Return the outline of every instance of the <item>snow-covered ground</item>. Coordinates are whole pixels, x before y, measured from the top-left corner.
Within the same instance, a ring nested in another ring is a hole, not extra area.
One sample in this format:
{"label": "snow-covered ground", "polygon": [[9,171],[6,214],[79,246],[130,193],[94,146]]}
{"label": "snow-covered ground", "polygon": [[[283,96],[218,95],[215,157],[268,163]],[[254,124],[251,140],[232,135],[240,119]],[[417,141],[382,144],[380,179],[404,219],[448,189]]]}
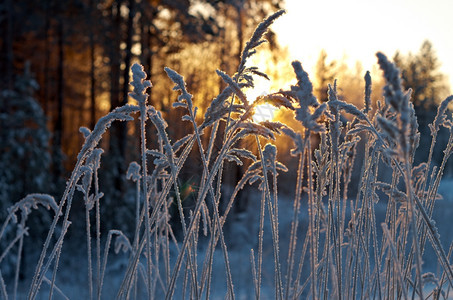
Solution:
{"label": "snow-covered ground", "polygon": [[[250,258],[250,250],[254,249],[256,255],[258,242],[259,206],[259,193],[249,195],[249,209],[241,214],[236,214],[225,229],[225,237],[227,242],[235,292],[237,299],[251,299],[255,297]],[[57,278],[57,285],[69,299],[88,299],[87,270],[85,240],[79,241],[69,239],[65,242]],[[453,217],[453,179],[447,179],[442,182],[439,191],[444,198],[436,203],[434,216],[444,247],[447,251],[453,240],[453,233],[451,229]],[[114,299],[122,280],[127,263],[127,254],[122,253],[116,254],[111,250],[109,257],[109,262],[106,272],[105,284],[102,293],[102,299]],[[274,299],[274,268],[271,229],[269,222],[265,222],[264,239],[263,265],[261,299]],[[279,216],[280,250],[282,274],[286,274],[288,246],[293,210],[293,202],[291,197],[284,196],[279,199]],[[224,262],[221,248],[217,248],[214,261],[211,294],[210,299],[224,299],[227,290],[226,286]],[[307,214],[306,199],[302,199],[303,203],[299,217],[299,223],[298,245],[302,244],[307,226]],[[436,257],[432,249],[428,245],[424,259],[424,271],[438,272],[439,268]],[[19,299],[25,299],[28,291],[29,282],[34,270],[34,264],[28,264],[26,277],[24,281],[20,283]],[[206,243],[200,242],[198,258],[200,274],[202,267],[203,259],[206,252]],[[385,212],[385,203],[379,203],[375,206],[378,222],[383,219]],[[38,299],[48,299],[48,284],[43,283]],[[37,246],[35,258],[28,258],[28,262],[37,259],[40,250]],[[179,300],[182,296],[179,288],[173,298]],[[53,299],[66,299],[56,291]],[[139,291],[139,298],[145,297],[145,291]],[[5,278],[10,288],[13,281]],[[177,284],[181,287],[183,274]],[[173,263],[176,257],[172,257]],[[48,278],[53,274],[49,273]]]}

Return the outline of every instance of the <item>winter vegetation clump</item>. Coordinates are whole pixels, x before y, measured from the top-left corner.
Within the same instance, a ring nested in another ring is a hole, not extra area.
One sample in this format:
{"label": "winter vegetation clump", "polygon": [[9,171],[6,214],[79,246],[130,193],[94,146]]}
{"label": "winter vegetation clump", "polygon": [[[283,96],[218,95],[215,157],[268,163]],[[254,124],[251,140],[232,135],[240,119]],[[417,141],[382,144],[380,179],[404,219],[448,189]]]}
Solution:
{"label": "winter vegetation clump", "polygon": [[[213,299],[217,298],[294,299],[446,299],[453,287],[452,241],[442,240],[433,216],[440,196],[438,192],[448,159],[453,151],[453,127],[449,106],[453,95],[442,101],[429,128],[432,137],[427,161],[415,164],[414,159],[420,137],[417,119],[411,99],[412,91],[403,88],[400,71],[383,53],[377,53],[377,60],[385,79],[383,99],[376,104],[371,103],[372,81],[369,71],[364,76],[363,110],[343,100],[335,81],[327,85],[328,99],[322,103],[315,97],[309,76],[299,61],[291,63],[296,83],[289,88],[250,100],[244,90],[253,87],[256,76],[268,79],[267,74],[247,63],[265,40],[267,29],[285,11],[278,11],[261,22],[244,48],[236,74],[216,73],[226,86],[209,104],[205,114],[201,116],[182,75],[169,68],[164,68],[178,96],[172,107],[182,112],[182,122],[192,130],[185,136],[177,140],[170,134],[172,126],[148,100],[153,87],[143,67],[138,64],[133,65],[130,97],[136,102],[118,107],[99,119],[93,129],[81,128],[84,142],[60,200],[45,194],[30,194],[9,208],[0,228],[0,263],[8,257],[14,257],[15,269],[7,275],[0,269],[0,295],[4,298],[68,298],[61,275],[68,266],[63,261],[69,243],[87,246],[83,264],[86,269],[81,293],[85,299]],[[132,232],[103,226],[108,186],[102,186],[99,179],[104,150],[101,141],[114,122],[135,122],[140,133],[139,146],[136,150],[139,160],[130,162],[125,177],[132,182],[133,200],[125,199],[134,215]],[[47,208],[52,216],[39,257],[32,264],[35,273],[21,281],[23,242],[28,232],[27,221],[30,211],[39,205]],[[279,134],[290,138],[294,146],[289,154],[297,160],[296,185],[292,194],[281,199],[279,176],[290,168],[278,160],[279,144],[274,142]],[[256,107],[264,102],[291,112],[303,131],[273,120],[254,122],[253,117]],[[245,189],[252,208],[243,221],[231,220],[231,213],[240,192]],[[432,161],[437,134],[442,127],[451,133],[441,164],[436,167]],[[230,162],[242,166],[243,173],[235,186],[228,190],[223,182],[225,165]],[[202,168],[195,183],[183,184],[182,174],[195,155]],[[69,239],[69,228],[80,222],[85,228],[85,234],[75,242]],[[71,213],[75,205],[84,205],[84,219],[75,219]],[[352,180],[353,172],[359,173],[357,182]],[[245,252],[237,249],[243,240]],[[190,206],[186,205],[189,194],[193,201]]]}

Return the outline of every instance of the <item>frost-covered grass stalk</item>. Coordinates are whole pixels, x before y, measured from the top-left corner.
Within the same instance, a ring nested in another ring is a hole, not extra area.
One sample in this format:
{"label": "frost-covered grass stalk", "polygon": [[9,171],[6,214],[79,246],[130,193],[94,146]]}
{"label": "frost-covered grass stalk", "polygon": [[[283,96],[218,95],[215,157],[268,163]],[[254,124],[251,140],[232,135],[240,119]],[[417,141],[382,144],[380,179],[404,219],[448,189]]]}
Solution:
{"label": "frost-covered grass stalk", "polygon": [[[453,95],[443,101],[431,126],[432,142],[427,162],[414,166],[414,154],[419,142],[418,125],[411,99],[411,92],[402,87],[399,70],[381,52],[376,55],[386,81],[382,100],[373,111],[371,100],[372,84],[369,72],[365,74],[364,110],[339,99],[336,81],[328,86],[329,101],[320,104],[313,94],[313,87],[300,62],[292,62],[296,83],[291,88],[254,99],[247,99],[244,89],[254,86],[254,76],[269,77],[256,68],[247,66],[248,60],[264,42],[267,29],[284,11],[279,11],[262,22],[243,51],[237,73],[229,75],[218,69],[217,74],[228,86],[210,103],[204,116],[200,116],[182,76],[170,68],[164,69],[180,94],[173,107],[186,113],[181,119],[192,127],[191,133],[175,142],[169,134],[168,125],[162,114],[149,103],[147,89],[153,88],[140,64],[132,66],[132,96],[139,104],[119,107],[100,119],[92,131],[81,128],[85,141],[63,196],[57,204],[49,195],[31,194],[12,207],[0,230],[2,245],[0,262],[9,255],[18,255],[13,284],[0,271],[0,291],[3,298],[17,297],[23,240],[27,233],[26,221],[31,208],[41,204],[55,212],[30,285],[27,298],[33,299],[47,290],[41,289],[42,281],[49,284],[49,297],[56,293],[65,297],[64,290],[57,286],[59,271],[65,266],[59,266],[68,227],[71,223],[70,214],[75,193],[80,192],[85,205],[87,280],[86,297],[102,299],[107,287],[106,276],[113,258],[109,255],[112,244],[116,253],[122,250],[129,256],[121,275],[121,284],[114,287],[118,299],[170,299],[174,298],[207,299],[220,295],[232,300],[244,293],[237,290],[237,282],[245,277],[235,278],[236,260],[232,259],[225,227],[238,194],[248,183],[257,189],[261,200],[254,215],[256,243],[250,246],[250,275],[255,298],[298,299],[354,299],[358,298],[395,299],[422,298],[439,299],[447,295],[453,284],[451,256],[453,244],[446,254],[432,217],[439,186],[447,161],[453,150],[453,123],[447,109]],[[101,210],[103,194],[98,180],[102,153],[99,143],[112,122],[133,120],[139,118],[140,149],[136,149],[141,161],[130,163],[126,178],[135,182],[134,235],[129,237],[119,229],[109,228],[105,237],[101,235]],[[289,237],[281,240],[279,200],[278,173],[290,171],[277,158],[278,144],[272,143],[279,134],[287,135],[295,145],[289,154],[298,158],[295,192],[289,197],[294,201]],[[300,132],[280,122],[268,121],[257,123],[252,119],[255,107],[263,102],[293,111],[294,117],[305,128]],[[192,207],[184,207],[185,198],[181,189],[182,170],[188,167],[188,158],[198,156],[202,166]],[[226,194],[222,180],[226,161],[248,166],[231,194]],[[441,126],[450,130],[450,138],[439,168],[432,166],[433,149]],[[423,257],[428,243],[433,247],[440,268],[437,274],[424,272]],[[146,125],[154,125],[156,149],[150,149]],[[376,209],[378,202],[386,204],[385,220],[378,224]],[[249,136],[256,145],[255,153],[240,142]],[[223,290],[214,289],[220,270],[224,273]],[[272,284],[264,280],[270,263],[274,268]],[[178,219],[181,235],[174,234],[170,218]],[[360,180],[354,187],[351,178],[356,165]],[[352,186],[358,191],[353,198],[348,191]],[[273,260],[264,260],[267,251],[272,252]],[[17,235],[7,235],[16,225]],[[265,249],[268,236],[272,245]],[[315,146],[315,136],[319,137],[319,144]],[[172,216],[173,205],[178,213]],[[215,151],[214,143],[221,146]]]}

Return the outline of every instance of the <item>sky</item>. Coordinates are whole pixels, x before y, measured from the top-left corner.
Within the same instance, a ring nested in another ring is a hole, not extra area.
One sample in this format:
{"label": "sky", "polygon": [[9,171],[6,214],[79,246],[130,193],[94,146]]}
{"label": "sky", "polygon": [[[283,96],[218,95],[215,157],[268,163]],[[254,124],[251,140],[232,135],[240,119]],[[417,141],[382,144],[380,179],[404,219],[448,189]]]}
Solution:
{"label": "sky", "polygon": [[274,23],[273,28],[277,34],[280,44],[289,48],[291,59],[300,60],[303,66],[309,73],[313,73],[313,68],[322,49],[328,53],[327,61],[346,58],[348,63],[352,68],[357,60],[362,62],[364,70],[371,70],[376,61],[375,53],[381,51],[391,59],[398,49],[402,54],[417,53],[423,41],[427,39],[431,41],[441,64],[440,70],[447,75],[452,91],[453,87],[453,0],[328,0],[322,1],[286,0],[286,7],[287,13]]}

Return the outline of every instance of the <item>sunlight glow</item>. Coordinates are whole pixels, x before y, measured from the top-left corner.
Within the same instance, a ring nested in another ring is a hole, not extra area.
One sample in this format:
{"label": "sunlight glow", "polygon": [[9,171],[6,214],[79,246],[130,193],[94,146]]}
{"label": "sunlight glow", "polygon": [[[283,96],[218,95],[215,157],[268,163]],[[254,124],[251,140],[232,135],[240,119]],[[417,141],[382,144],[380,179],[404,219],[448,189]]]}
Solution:
{"label": "sunlight glow", "polygon": [[258,105],[255,109],[255,113],[253,116],[253,121],[258,123],[260,122],[273,120],[274,116],[274,112],[278,109],[273,106],[269,104],[265,103],[267,104],[262,104]]}
{"label": "sunlight glow", "polygon": [[453,0],[434,0],[430,1],[416,0],[386,0],[376,1],[348,0],[338,1],[334,0],[314,1],[286,0],[287,13],[277,20],[273,26],[279,41],[283,46],[288,46],[292,60],[296,59],[301,61],[305,70],[312,74],[319,54],[323,48],[327,53],[329,60],[345,60],[351,68],[357,60],[361,62],[365,70],[372,70],[377,61],[374,53],[381,51],[391,58],[398,49],[405,54],[418,51],[423,41],[427,39],[431,41],[442,65],[440,70],[448,75],[453,89],[453,39],[451,39],[451,28],[453,28],[453,19],[450,15],[453,10]]}
{"label": "sunlight glow", "polygon": [[[247,98],[251,103],[255,102],[259,97],[268,95],[271,85],[269,81],[263,78],[255,76],[254,79],[255,88],[250,88],[245,91]],[[255,109],[255,113],[253,116],[253,121],[256,122],[270,121],[273,119],[276,108],[269,104],[259,104]]]}

